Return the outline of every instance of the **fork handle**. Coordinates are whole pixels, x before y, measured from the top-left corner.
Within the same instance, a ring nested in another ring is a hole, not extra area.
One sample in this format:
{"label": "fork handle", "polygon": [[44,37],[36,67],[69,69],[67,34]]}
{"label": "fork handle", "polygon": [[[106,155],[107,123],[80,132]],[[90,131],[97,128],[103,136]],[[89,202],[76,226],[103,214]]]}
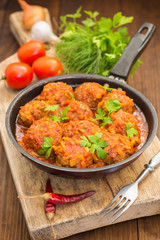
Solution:
{"label": "fork handle", "polygon": [[154,171],[154,168],[158,166],[160,163],[160,152],[158,152],[150,161],[149,163],[144,165],[145,168],[140,174],[137,178],[136,181],[138,183],[144,179],[149,173]]}

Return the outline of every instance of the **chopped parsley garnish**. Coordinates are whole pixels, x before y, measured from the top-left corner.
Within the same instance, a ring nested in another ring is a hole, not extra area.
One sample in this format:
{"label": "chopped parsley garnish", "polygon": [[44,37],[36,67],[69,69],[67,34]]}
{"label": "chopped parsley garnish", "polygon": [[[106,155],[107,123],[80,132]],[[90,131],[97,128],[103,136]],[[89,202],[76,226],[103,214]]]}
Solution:
{"label": "chopped parsley garnish", "polygon": [[103,148],[108,146],[108,142],[104,140],[100,140],[102,136],[102,133],[100,133],[96,132],[95,135],[88,135],[87,137],[83,136],[81,138],[82,140],[80,142],[80,146],[85,147],[86,147],[90,148],[90,152],[93,153],[96,151],[98,158],[105,159],[106,155],[107,154]]}
{"label": "chopped parsley garnish", "polygon": [[58,109],[59,105],[51,105],[47,106],[44,110],[45,111],[54,111]]}
{"label": "chopped parsley garnish", "polygon": [[114,111],[116,112],[117,111],[121,108],[120,101],[115,99],[108,99],[107,103],[105,103],[105,106],[108,111],[108,116],[106,116],[106,112],[101,108],[98,107],[97,112],[97,114],[95,114],[96,118],[94,121],[99,120],[103,121],[102,122],[100,125],[101,128],[104,125],[108,124],[112,124],[113,122],[110,116],[110,114]]}
{"label": "chopped parsley garnish", "polygon": [[107,91],[112,91],[113,89],[114,88],[110,88],[104,85],[105,86],[101,85],[101,87]]}
{"label": "chopped parsley garnish", "polygon": [[97,114],[95,114],[96,118],[95,120],[94,118],[94,121],[99,120],[103,121],[102,122],[100,125],[101,128],[103,125],[110,124],[112,123],[112,118],[111,120],[110,116],[106,116],[106,115],[105,111],[101,108],[98,107],[97,112]]}
{"label": "chopped parsley garnish", "polygon": [[134,128],[132,126],[131,122],[128,122],[126,125],[126,132],[128,137],[131,138],[135,135],[139,134],[138,133],[138,131]]}
{"label": "chopped parsley garnish", "polygon": [[108,115],[110,115],[114,110],[115,112],[118,111],[121,107],[121,105],[119,100],[113,99],[109,98],[111,99],[108,99],[107,103],[105,103],[105,106],[109,113]]}
{"label": "chopped parsley garnish", "polygon": [[71,101],[75,100],[74,99],[74,95],[73,92],[68,91],[70,92],[69,93],[71,97]]}
{"label": "chopped parsley garnish", "polygon": [[44,142],[41,146],[41,148],[38,152],[39,155],[45,155],[45,158],[48,159],[51,154],[52,148],[53,148],[52,144],[53,138],[51,137],[44,137]]}
{"label": "chopped parsley garnish", "polygon": [[69,106],[68,106],[64,108],[61,113],[60,117],[61,121],[66,120],[64,119],[68,119],[70,118],[65,116],[69,109]]}
{"label": "chopped parsley garnish", "polygon": [[45,111],[49,110],[47,111],[55,111],[55,110],[57,111],[57,115],[52,115],[54,116],[48,118],[55,120],[53,121],[62,122],[65,120],[70,118],[68,117],[66,117],[66,113],[68,112],[69,108],[69,106],[65,107],[60,114],[60,110],[59,112],[58,109],[59,105],[51,105],[47,106],[44,110]]}

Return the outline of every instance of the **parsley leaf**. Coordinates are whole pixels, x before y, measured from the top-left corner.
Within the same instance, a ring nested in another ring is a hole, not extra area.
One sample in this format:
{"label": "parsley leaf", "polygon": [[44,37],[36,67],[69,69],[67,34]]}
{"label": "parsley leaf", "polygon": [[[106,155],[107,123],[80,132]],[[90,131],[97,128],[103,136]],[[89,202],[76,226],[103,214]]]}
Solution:
{"label": "parsley leaf", "polygon": [[62,121],[66,119],[68,119],[70,118],[65,116],[69,109],[69,106],[68,106],[66,107],[62,110],[62,111],[60,116],[61,120]]}
{"label": "parsley leaf", "polygon": [[91,143],[98,144],[101,137],[102,137],[102,133],[100,133],[96,132],[95,135],[89,135],[88,138],[89,139]]}
{"label": "parsley leaf", "polygon": [[59,105],[51,105],[47,106],[44,110],[45,111],[54,111],[58,109]]}
{"label": "parsley leaf", "polygon": [[84,139],[80,141],[80,146],[84,147],[88,146],[86,147],[91,147],[91,143],[89,141],[85,136],[81,136],[82,139]]}
{"label": "parsley leaf", "polygon": [[104,110],[102,108],[98,107],[97,112],[97,114],[95,114],[96,118],[95,120],[102,120],[102,122],[105,116],[106,115]]}
{"label": "parsley leaf", "polygon": [[101,128],[104,125],[108,124],[112,124],[113,122],[110,116],[110,115],[113,111],[117,111],[121,108],[120,101],[115,99],[108,99],[107,103],[105,103],[105,106],[109,113],[108,112],[108,116],[106,116],[106,112],[101,108],[98,107],[97,112],[97,114],[95,114],[96,118],[97,119],[93,119],[95,120],[93,121],[100,120],[103,122],[100,125]]}
{"label": "parsley leaf", "polygon": [[106,155],[105,149],[104,151],[100,146],[96,146],[96,150],[98,158],[105,159]]}
{"label": "parsley leaf", "polygon": [[92,121],[101,120],[102,122],[100,125],[101,128],[103,125],[110,124],[113,122],[110,116],[106,116],[106,115],[105,111],[101,108],[98,107],[97,112],[97,114],[95,114],[96,117],[97,118]]}
{"label": "parsley leaf", "polygon": [[66,113],[68,112],[69,108],[69,106],[65,107],[60,114],[60,111],[58,109],[59,105],[51,105],[47,106],[44,110],[46,111],[48,110],[50,111],[54,111],[56,110],[58,115],[59,116],[55,115],[52,116],[47,118],[52,119],[55,121],[60,122],[64,121],[64,120],[69,118],[70,117],[66,117]]}
{"label": "parsley leaf", "polygon": [[128,17],[122,16],[122,14],[123,13],[119,12],[115,14],[113,18],[113,26],[114,28],[118,28],[118,27],[128,23],[131,23],[133,21],[133,17]]}
{"label": "parsley leaf", "polygon": [[102,133],[100,133],[96,132],[95,135],[87,135],[88,139],[84,136],[81,137],[82,140],[80,142],[80,146],[85,147],[86,147],[86,146],[90,148],[90,152],[93,153],[96,151],[98,158],[105,159],[107,153],[106,153],[104,149],[101,149],[108,146],[108,142],[104,140],[100,140],[102,136]]}
{"label": "parsley leaf", "polygon": [[115,99],[110,99],[112,98],[108,99],[107,104],[105,101],[105,106],[109,113],[109,116],[114,110],[116,112],[117,111],[121,108],[120,101]]}
{"label": "parsley leaf", "polygon": [[51,117],[54,121],[58,122],[62,122],[61,121],[60,117],[59,117],[55,115]]}
{"label": "parsley leaf", "polygon": [[132,126],[131,122],[128,122],[126,125],[126,132],[128,137],[131,138],[135,135],[139,134],[138,133],[138,131],[134,128]]}
{"label": "parsley leaf", "polygon": [[102,126],[108,124],[112,124],[113,122],[110,116],[107,116],[103,118],[103,121],[100,125],[101,128]]}
{"label": "parsley leaf", "polygon": [[71,97],[71,101],[73,101],[74,100],[74,96],[73,92],[69,91],[69,93]]}
{"label": "parsley leaf", "polygon": [[101,85],[101,87],[107,91],[112,91],[113,89],[114,88],[110,88],[104,85],[105,86]]}
{"label": "parsley leaf", "polygon": [[48,159],[51,154],[52,148],[53,147],[52,144],[53,138],[51,137],[44,137],[44,142],[41,146],[41,148],[38,152],[39,155],[45,155],[46,159]]}

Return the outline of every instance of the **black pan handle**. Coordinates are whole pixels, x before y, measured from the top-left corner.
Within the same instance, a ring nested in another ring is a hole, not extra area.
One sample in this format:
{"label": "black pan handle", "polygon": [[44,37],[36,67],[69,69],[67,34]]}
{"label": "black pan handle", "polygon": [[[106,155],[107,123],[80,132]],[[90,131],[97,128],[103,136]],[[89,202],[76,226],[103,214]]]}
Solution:
{"label": "black pan handle", "polygon": [[[121,57],[118,62],[117,62],[113,68],[110,73],[110,75],[124,79],[126,81],[131,68],[143,51],[149,42],[156,28],[155,25],[154,25],[150,23],[144,23],[138,30],[131,39],[127,46],[126,47]],[[145,34],[141,32],[144,30],[146,30]]]}

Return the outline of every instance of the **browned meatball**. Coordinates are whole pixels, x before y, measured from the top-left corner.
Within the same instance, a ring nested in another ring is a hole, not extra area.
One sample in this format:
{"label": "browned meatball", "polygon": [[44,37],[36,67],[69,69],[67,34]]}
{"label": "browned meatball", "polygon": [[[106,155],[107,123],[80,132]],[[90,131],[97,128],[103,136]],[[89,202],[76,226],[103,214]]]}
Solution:
{"label": "browned meatball", "polygon": [[57,145],[61,140],[62,132],[61,128],[58,123],[53,121],[53,120],[46,118],[41,118],[41,119],[34,122],[27,131],[22,141],[26,149],[31,149],[35,152],[38,153],[38,152],[41,148],[41,146],[44,142],[44,137],[51,137],[53,138],[52,145]]}
{"label": "browned meatball", "polygon": [[113,122],[113,123],[109,125],[108,130],[109,131],[112,133],[118,133],[123,135],[127,135],[126,132],[126,124],[129,122],[131,122],[133,128],[137,129],[138,131],[138,125],[137,125],[139,121],[138,120],[138,119],[131,114],[122,110],[119,110],[119,111],[111,113],[111,115],[110,116]]}
{"label": "browned meatball", "polygon": [[[135,150],[132,145],[133,144],[129,141],[128,137],[117,134],[110,133],[104,130],[103,133],[102,139],[108,142],[108,146],[104,148],[105,152],[106,152],[106,156],[103,160],[104,163],[108,165],[109,164],[113,164],[113,163],[121,161],[125,159],[131,155],[135,152]],[[94,155],[94,161],[95,163],[101,161],[102,159],[98,159],[97,155],[95,153]]]}
{"label": "browned meatball", "polygon": [[101,132],[101,129],[94,123],[90,121],[86,120],[81,120],[83,121],[71,121],[65,124],[63,124],[62,129],[62,135],[66,137],[73,137],[77,139],[81,139],[81,136],[86,136],[87,138],[87,135],[93,135],[97,132]]}
{"label": "browned meatball", "polygon": [[46,114],[44,110],[47,105],[48,104],[44,101],[34,100],[32,101],[27,103],[23,106],[21,108],[19,112],[19,117],[18,122],[23,125],[29,127],[34,121],[39,119],[45,116],[45,114]]}
{"label": "browned meatball", "polygon": [[98,107],[102,108],[102,109],[107,112],[106,113],[108,112],[105,106],[105,102],[107,105],[107,101],[110,99],[120,100],[118,101],[120,101],[121,109],[130,113],[132,113],[134,109],[134,104],[133,99],[132,99],[127,96],[126,97],[126,92],[121,90],[113,89],[112,92],[109,92],[106,97],[104,97],[100,103],[99,102]]}
{"label": "browned meatball", "polygon": [[68,105],[74,96],[72,87],[66,84],[67,83],[59,82],[53,82],[45,85],[42,92],[41,93],[37,98],[39,100],[43,100],[45,101],[49,100],[51,104],[59,104],[63,106]]}
{"label": "browned meatball", "polygon": [[81,147],[80,145],[80,141],[74,138],[70,138],[64,137],[62,141],[60,142],[58,146],[54,146],[54,150],[56,155],[57,155],[56,162],[57,165],[62,166],[68,167],[85,168],[89,167],[92,164],[93,160],[91,152],[90,154],[90,149],[87,147]]}
{"label": "browned meatball", "polygon": [[98,104],[106,94],[106,90],[102,88],[100,84],[93,82],[85,82],[76,88],[74,93],[75,95],[75,99],[79,101],[81,101],[85,103],[92,109],[96,108]]}
{"label": "browned meatball", "polygon": [[69,109],[67,113],[66,112],[66,117],[70,118],[66,121],[73,120],[71,121],[84,120],[93,119],[94,117],[94,116],[91,110],[90,109],[85,103],[74,100],[75,101],[73,101],[68,105],[69,107]]}
{"label": "browned meatball", "polygon": [[132,137],[129,137],[129,139],[132,143],[134,147],[139,145],[140,143],[140,135],[138,125],[138,119],[131,114],[122,110],[117,111],[119,112],[113,112],[111,115],[111,119],[113,120],[113,124],[110,125],[107,130],[112,133],[117,133],[122,135],[127,136],[127,130],[126,132],[127,127],[127,123],[131,123],[131,127],[137,130],[137,134]]}

